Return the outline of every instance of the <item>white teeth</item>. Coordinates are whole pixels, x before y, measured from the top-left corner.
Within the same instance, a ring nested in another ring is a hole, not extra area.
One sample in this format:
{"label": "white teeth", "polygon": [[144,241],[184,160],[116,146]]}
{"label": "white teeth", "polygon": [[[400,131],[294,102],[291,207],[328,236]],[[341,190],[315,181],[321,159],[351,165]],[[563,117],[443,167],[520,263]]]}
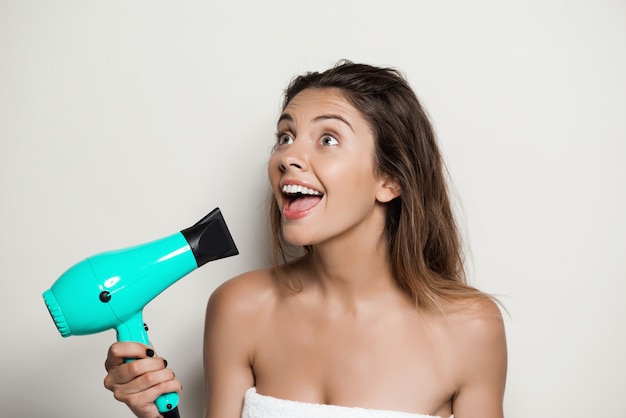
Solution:
{"label": "white teeth", "polygon": [[295,193],[310,195],[318,195],[322,194],[318,191],[313,189],[310,189],[301,185],[297,185],[287,184],[282,187],[282,191],[283,193],[292,194],[297,194]]}

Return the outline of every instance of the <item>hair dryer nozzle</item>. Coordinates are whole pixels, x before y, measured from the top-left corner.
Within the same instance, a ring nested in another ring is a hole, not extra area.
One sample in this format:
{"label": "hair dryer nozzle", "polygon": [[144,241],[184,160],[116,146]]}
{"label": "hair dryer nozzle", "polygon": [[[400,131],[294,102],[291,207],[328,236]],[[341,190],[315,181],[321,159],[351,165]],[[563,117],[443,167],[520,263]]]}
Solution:
{"label": "hair dryer nozzle", "polygon": [[194,225],[184,230],[180,231],[188,242],[192,250],[197,263],[198,267],[202,266],[208,262],[238,254],[238,250],[227,227],[219,208],[216,208]]}

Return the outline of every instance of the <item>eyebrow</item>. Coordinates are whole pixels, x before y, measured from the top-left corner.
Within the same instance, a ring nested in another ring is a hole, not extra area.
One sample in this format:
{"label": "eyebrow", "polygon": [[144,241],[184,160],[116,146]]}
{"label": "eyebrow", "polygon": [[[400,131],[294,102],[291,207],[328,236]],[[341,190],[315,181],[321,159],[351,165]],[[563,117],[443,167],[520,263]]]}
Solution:
{"label": "eyebrow", "polygon": [[[316,123],[326,120],[337,120],[346,124],[353,132],[354,130],[352,126],[345,118],[340,115],[336,114],[325,114],[315,117],[312,121]],[[294,122],[294,120],[291,115],[287,113],[282,113],[278,120],[278,124],[282,121]]]}

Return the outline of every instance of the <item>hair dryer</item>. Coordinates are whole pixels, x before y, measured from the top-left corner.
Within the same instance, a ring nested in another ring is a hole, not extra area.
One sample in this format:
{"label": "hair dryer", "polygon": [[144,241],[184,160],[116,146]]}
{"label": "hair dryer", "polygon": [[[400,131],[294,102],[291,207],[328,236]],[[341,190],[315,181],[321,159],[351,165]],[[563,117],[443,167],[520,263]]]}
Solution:
{"label": "hair dryer", "polygon": [[[143,320],[143,308],[154,298],[181,278],[208,262],[222,258],[237,255],[238,251],[221,214],[217,207],[193,226],[166,237],[130,248],[97,254],[76,264],[59,277],[49,290],[43,293],[44,300],[55,324],[62,336],[93,334],[115,328],[118,341],[134,341],[149,345],[146,327]],[[160,396],[155,402],[160,412],[169,417],[178,417],[178,393],[168,393]]]}

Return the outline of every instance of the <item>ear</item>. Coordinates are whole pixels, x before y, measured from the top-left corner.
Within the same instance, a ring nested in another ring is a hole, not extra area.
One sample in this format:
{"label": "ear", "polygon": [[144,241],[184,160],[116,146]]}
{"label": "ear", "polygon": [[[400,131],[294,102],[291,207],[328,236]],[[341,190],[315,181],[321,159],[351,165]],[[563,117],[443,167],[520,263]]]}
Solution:
{"label": "ear", "polygon": [[401,189],[397,181],[387,178],[383,178],[380,182],[378,190],[376,194],[376,200],[381,203],[386,203],[401,195]]}

